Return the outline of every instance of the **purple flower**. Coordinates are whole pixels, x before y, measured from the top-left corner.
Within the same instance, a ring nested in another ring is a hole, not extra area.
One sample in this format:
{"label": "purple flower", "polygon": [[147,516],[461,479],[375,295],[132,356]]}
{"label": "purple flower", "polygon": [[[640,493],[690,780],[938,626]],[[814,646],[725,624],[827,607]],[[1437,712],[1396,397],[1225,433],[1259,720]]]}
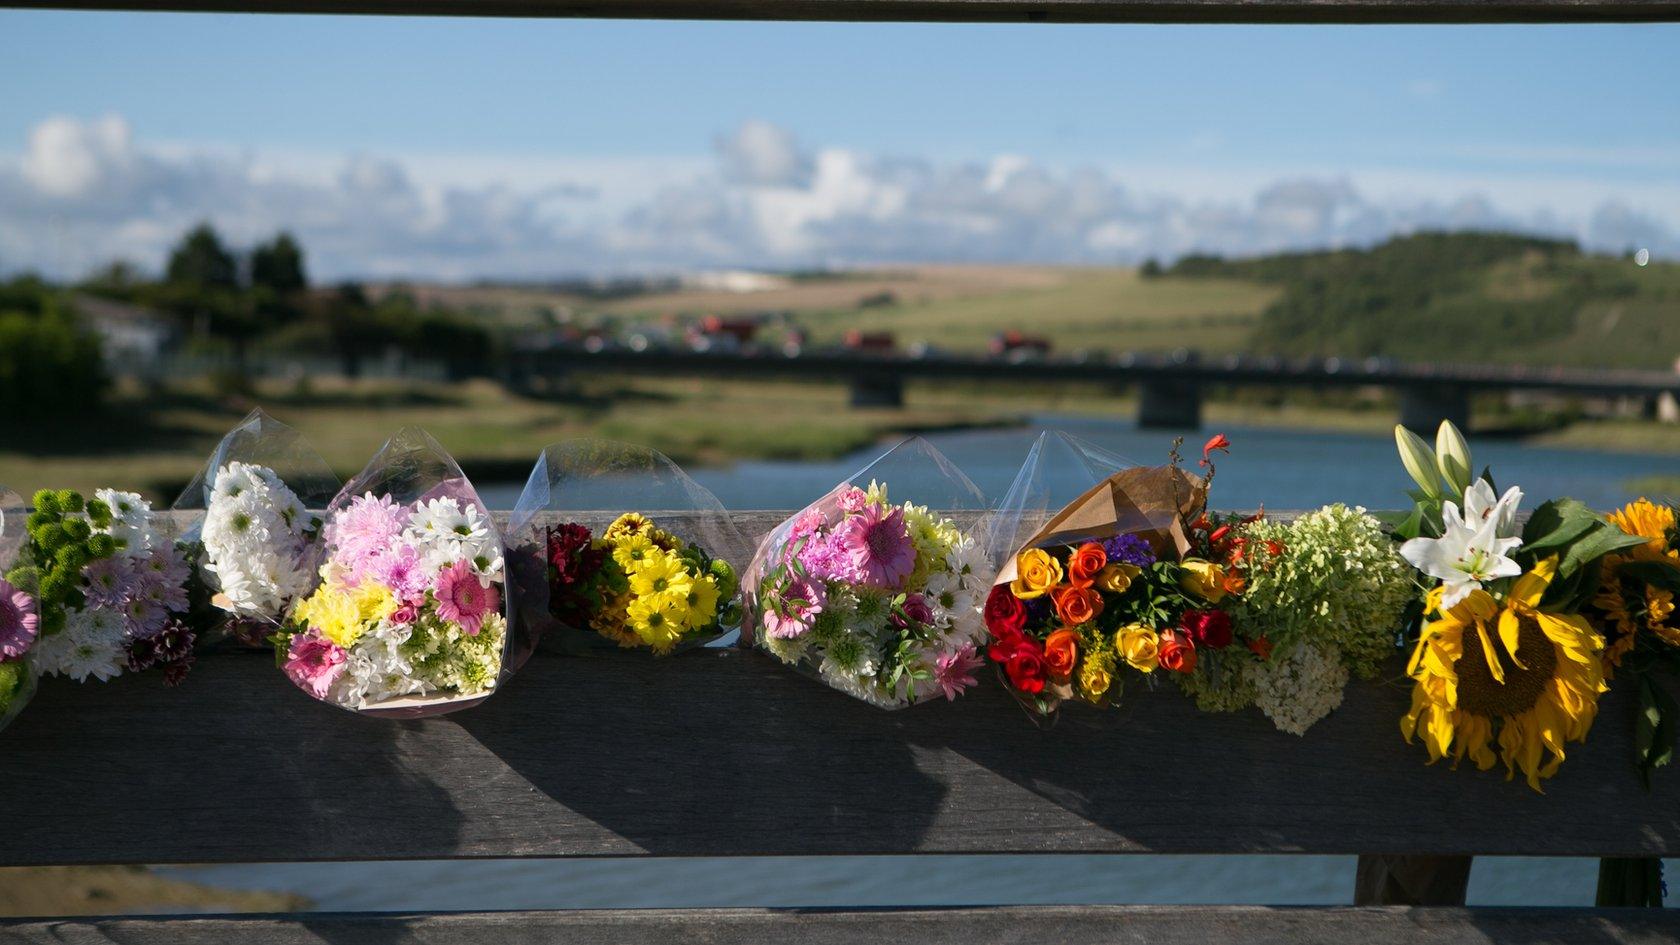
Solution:
{"label": "purple flower", "polygon": [[347,652],[336,644],[321,637],[314,630],[295,635],[291,639],[283,669],[294,683],[318,699],[325,699],[331,686],[345,670]]}
{"label": "purple flower", "polygon": [[983,664],[973,643],[966,643],[955,650],[941,654],[935,661],[934,672],[934,682],[948,699],[953,701],[968,687],[976,685],[977,680],[974,674]]}
{"label": "purple flower", "polygon": [[1144,569],[1156,562],[1156,555],[1147,541],[1137,534],[1129,533],[1113,537],[1103,542],[1103,548],[1110,563],[1127,563]]}
{"label": "purple flower", "polygon": [[907,530],[902,509],[895,507],[885,511],[878,506],[870,506],[863,511],[847,517],[835,529],[834,538],[849,557],[850,563],[857,571],[861,583],[884,588],[896,587],[906,579],[915,567],[916,553]]}
{"label": "purple flower", "polygon": [[158,603],[145,596],[131,596],[124,601],[122,611],[123,616],[127,624],[125,633],[131,638],[148,637],[161,631],[169,617],[169,611]]}
{"label": "purple flower", "polygon": [[378,496],[368,493],[351,500],[350,504],[337,512],[327,528],[327,539],[333,549],[334,558],[350,571],[352,584],[359,583],[374,556],[385,549],[393,539],[401,533],[409,518],[409,508],[397,503],[388,496]]}
{"label": "purple flower", "polygon": [[0,659],[13,660],[20,658],[29,650],[37,637],[39,620],[34,598],[0,578]]}
{"label": "purple flower", "polygon": [[909,594],[903,606],[903,610],[906,616],[920,624],[929,624],[933,619],[932,609],[921,594]]}
{"label": "purple flower", "polygon": [[87,605],[94,607],[119,607],[124,598],[128,596],[141,575],[133,558],[119,555],[96,560],[87,565],[83,572]]}
{"label": "purple flower", "polygon": [[819,581],[835,580],[851,583],[859,583],[863,580],[850,555],[837,534],[812,536],[799,551],[798,560],[810,576]]}
{"label": "purple flower", "polygon": [[417,549],[404,541],[379,552],[370,560],[368,573],[376,581],[390,588],[399,601],[411,601],[421,597],[431,584],[431,575],[427,573]]}
{"label": "purple flower", "polygon": [[162,667],[166,685],[176,686],[183,682],[195,660],[194,648],[197,635],[180,619],[170,619],[157,632],[130,640],[127,649],[129,670],[138,672],[155,667]]}

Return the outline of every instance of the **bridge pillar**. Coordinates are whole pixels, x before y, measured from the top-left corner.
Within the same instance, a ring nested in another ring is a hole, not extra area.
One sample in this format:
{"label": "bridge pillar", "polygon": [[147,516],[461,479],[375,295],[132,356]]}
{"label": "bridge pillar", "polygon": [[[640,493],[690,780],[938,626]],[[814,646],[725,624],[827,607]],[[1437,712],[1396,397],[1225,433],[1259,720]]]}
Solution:
{"label": "bridge pillar", "polygon": [[1469,393],[1463,388],[1450,385],[1435,386],[1412,386],[1404,388],[1400,394],[1400,424],[1420,434],[1432,434],[1443,420],[1448,420],[1462,430],[1468,430],[1471,412]]}
{"label": "bridge pillar", "polygon": [[897,375],[861,375],[853,378],[850,389],[850,405],[855,408],[902,407],[904,403],[903,383],[902,378]]}
{"label": "bridge pillar", "polygon": [[1199,380],[1183,378],[1155,378],[1139,382],[1139,404],[1137,422],[1139,428],[1199,429],[1201,425],[1202,392]]}

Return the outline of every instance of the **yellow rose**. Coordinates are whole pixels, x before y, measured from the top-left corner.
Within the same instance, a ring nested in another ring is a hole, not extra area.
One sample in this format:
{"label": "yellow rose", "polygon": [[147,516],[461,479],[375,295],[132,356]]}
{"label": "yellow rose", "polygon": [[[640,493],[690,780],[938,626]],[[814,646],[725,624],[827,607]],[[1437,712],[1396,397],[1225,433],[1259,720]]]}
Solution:
{"label": "yellow rose", "polygon": [[1138,624],[1132,624],[1117,630],[1115,636],[1115,646],[1129,666],[1141,672],[1152,672],[1158,665],[1159,636],[1154,629]]}
{"label": "yellow rose", "polygon": [[1060,583],[1064,577],[1061,563],[1041,548],[1022,551],[1017,557],[1017,575],[1010,585],[1012,593],[1019,599],[1032,599],[1042,596]]}
{"label": "yellow rose", "polygon": [[1180,586],[1186,591],[1210,603],[1218,603],[1226,594],[1224,583],[1224,569],[1218,565],[1201,559],[1186,559],[1181,566]]}
{"label": "yellow rose", "polygon": [[1126,592],[1132,582],[1142,571],[1138,566],[1128,563],[1110,563],[1097,573],[1095,579],[1096,585],[1103,590],[1118,594]]}

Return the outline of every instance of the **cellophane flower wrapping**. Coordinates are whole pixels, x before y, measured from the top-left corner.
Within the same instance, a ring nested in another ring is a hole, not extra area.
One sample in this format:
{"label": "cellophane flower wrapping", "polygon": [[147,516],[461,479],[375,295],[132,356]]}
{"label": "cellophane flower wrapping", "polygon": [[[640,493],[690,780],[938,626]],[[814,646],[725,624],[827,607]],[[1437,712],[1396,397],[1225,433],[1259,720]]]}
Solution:
{"label": "cellophane flower wrapping", "polygon": [[382,717],[412,718],[459,710],[487,699],[531,653],[530,637],[513,625],[502,535],[473,486],[450,455],[424,431],[408,427],[391,438],[361,473],[347,483],[327,508],[321,538],[324,545],[316,587],[293,606],[283,627],[271,638],[280,667],[297,686],[315,698],[349,710]]}
{"label": "cellophane flower wrapping", "polygon": [[232,637],[246,645],[261,646],[278,627],[294,602],[314,589],[318,573],[323,512],[342,486],[327,464],[300,433],[257,409],[226,435],[172,507],[182,529],[182,551],[192,564],[203,593],[201,643]]}
{"label": "cellophane flower wrapping", "polygon": [[539,629],[539,636],[561,650],[577,653],[597,647],[623,648],[662,656],[719,640],[740,627],[739,579],[727,556],[740,556],[748,549],[745,539],[717,498],[658,450],[591,437],[552,445],[539,456],[509,523],[510,573],[518,588],[522,619]]}
{"label": "cellophane flower wrapping", "polygon": [[108,680],[125,672],[159,668],[166,684],[182,683],[193,663],[196,633],[188,617],[190,567],[177,546],[170,521],[139,494],[106,488],[87,496],[70,489],[37,491],[27,516],[14,509],[5,522],[8,534],[21,523],[18,550],[6,576],[14,612],[24,608],[22,600],[30,598],[34,618],[15,621],[15,628],[34,628],[11,634],[14,644],[32,636],[26,656],[35,674],[64,676],[77,681]]}
{"label": "cellophane flower wrapping", "polygon": [[1128,677],[1150,679],[1160,670],[1183,669],[1187,643],[1176,630],[1184,615],[1212,605],[1205,596],[1186,590],[1184,576],[1192,544],[1192,522],[1201,516],[1206,499],[1206,482],[1175,465],[1144,467],[1065,433],[1049,432],[1039,436],[1006,495],[981,528],[995,573],[983,610],[988,636],[987,653],[1005,687],[1038,719],[1049,719],[1069,699],[1104,707],[1119,700]]}
{"label": "cellophane flower wrapping", "polygon": [[[0,731],[22,712],[35,691],[36,677],[29,658],[30,652],[38,638],[39,618],[35,597],[0,576]],[[0,486],[0,575],[9,575],[26,536],[24,525],[28,512],[20,496],[9,489]]]}
{"label": "cellophane flower wrapping", "polygon": [[906,440],[773,530],[761,543],[742,580],[747,611],[741,638],[815,679],[874,705],[891,710],[936,699],[954,699],[977,682],[984,632],[978,613],[992,572],[973,527],[986,506],[981,490],[934,447],[919,437]]}

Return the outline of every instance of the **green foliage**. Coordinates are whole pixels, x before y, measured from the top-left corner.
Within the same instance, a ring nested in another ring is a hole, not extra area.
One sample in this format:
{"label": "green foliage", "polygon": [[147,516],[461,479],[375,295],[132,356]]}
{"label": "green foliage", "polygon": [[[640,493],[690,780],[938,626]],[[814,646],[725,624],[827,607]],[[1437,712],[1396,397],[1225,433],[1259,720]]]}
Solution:
{"label": "green foliage", "polygon": [[302,291],[308,284],[305,272],[303,250],[289,233],[281,232],[271,242],[253,247],[250,258],[250,280],[253,288],[267,288],[279,296]]}
{"label": "green foliage", "polygon": [[1555,556],[1559,559],[1558,569],[1541,603],[1547,609],[1565,613],[1577,613],[1590,602],[1599,584],[1600,565],[1605,555],[1643,543],[1642,538],[1625,534],[1597,513],[1575,499],[1563,498],[1549,501],[1536,508],[1523,530],[1523,545],[1516,553],[1516,559],[1526,572],[1543,559]]}
{"label": "green foliage", "polygon": [[12,661],[10,662],[0,662],[0,717],[4,717],[10,708],[14,700],[26,681],[27,669],[22,661]]}
{"label": "green foliage", "polygon": [[109,385],[97,337],[82,328],[49,291],[34,281],[26,279],[0,285],[0,402],[18,406],[3,419],[15,427],[82,413],[98,408]]}
{"label": "green foliage", "polygon": [[224,245],[215,230],[207,223],[201,223],[187,233],[171,252],[167,268],[167,280],[171,283],[201,289],[237,289],[239,285],[239,269],[237,260]]}
{"label": "green foliage", "polygon": [[26,529],[28,537],[20,552],[18,565],[6,576],[11,583],[37,598],[42,633],[50,635],[63,630],[67,608],[83,606],[84,601],[81,572],[87,564],[115,553],[117,547],[109,534],[93,533],[89,521],[80,517],[95,510],[102,512],[104,522],[109,523],[109,511],[102,502],[85,502],[80,494],[72,490],[41,490],[34,495],[34,510],[27,519]]}

